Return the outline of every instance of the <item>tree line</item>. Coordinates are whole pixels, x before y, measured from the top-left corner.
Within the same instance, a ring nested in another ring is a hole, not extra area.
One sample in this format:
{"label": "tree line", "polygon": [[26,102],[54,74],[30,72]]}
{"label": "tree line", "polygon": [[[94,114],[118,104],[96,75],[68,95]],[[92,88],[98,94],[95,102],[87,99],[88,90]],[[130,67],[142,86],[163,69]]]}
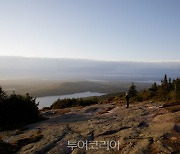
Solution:
{"label": "tree line", "polygon": [[158,85],[155,81],[149,89],[145,89],[142,91],[138,92],[134,83],[132,83],[128,91],[129,96],[131,99],[132,100],[138,101],[151,100],[149,99],[160,101],[164,101],[171,100],[175,101],[176,100],[180,100],[180,78],[179,78],[172,80],[172,79],[167,77],[167,75],[164,75],[164,77],[161,81],[161,84]]}

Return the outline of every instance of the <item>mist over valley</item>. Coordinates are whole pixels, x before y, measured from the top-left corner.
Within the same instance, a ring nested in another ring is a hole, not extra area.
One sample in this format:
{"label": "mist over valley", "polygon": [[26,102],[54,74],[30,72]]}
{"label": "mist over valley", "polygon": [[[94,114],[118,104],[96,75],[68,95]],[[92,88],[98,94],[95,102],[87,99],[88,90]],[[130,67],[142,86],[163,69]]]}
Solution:
{"label": "mist over valley", "polygon": [[102,92],[109,93],[122,91],[126,91],[131,82],[135,82],[138,89],[142,89],[148,87],[154,82],[160,83],[160,81],[165,73],[172,78],[176,78],[179,76],[180,68],[180,62],[131,62],[105,61],[101,61],[82,59],[75,59],[41,58],[35,58],[13,57],[0,57],[0,84],[7,92],[11,93],[14,91],[23,94],[28,92],[34,96],[43,96],[60,95],[76,93],[89,91],[96,92]]}

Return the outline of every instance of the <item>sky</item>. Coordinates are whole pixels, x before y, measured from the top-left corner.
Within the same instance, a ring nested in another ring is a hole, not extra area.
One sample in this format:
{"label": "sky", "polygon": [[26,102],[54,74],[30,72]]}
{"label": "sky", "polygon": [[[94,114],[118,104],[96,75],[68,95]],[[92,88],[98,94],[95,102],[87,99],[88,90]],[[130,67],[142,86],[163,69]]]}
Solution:
{"label": "sky", "polygon": [[180,61],[180,0],[151,0],[147,1],[143,0],[0,0],[0,56],[13,56],[36,57],[63,58],[81,58],[111,61]]}

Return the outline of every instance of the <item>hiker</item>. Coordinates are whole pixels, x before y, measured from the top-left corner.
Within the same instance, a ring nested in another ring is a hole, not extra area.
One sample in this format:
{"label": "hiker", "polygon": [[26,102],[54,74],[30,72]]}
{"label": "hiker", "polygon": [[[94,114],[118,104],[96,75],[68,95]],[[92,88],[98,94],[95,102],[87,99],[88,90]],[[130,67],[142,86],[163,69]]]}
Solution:
{"label": "hiker", "polygon": [[126,93],[126,101],[127,105],[126,108],[130,107],[129,106],[129,96],[127,92]]}

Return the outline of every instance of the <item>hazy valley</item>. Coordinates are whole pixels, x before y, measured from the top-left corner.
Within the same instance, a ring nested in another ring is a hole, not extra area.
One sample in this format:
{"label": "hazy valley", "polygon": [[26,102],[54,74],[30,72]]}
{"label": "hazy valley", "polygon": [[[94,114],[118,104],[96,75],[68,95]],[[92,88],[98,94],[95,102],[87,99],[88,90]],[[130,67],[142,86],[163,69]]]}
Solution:
{"label": "hazy valley", "polygon": [[72,59],[38,58],[9,57],[0,57],[0,85],[10,94],[14,91],[17,93],[24,94],[27,92],[36,97],[43,96],[60,95],[69,94],[88,91],[97,92],[113,93],[114,92],[126,91],[131,83],[131,82],[135,82],[139,90],[143,89],[148,87],[154,82],[160,83],[161,78],[166,74],[174,78],[178,77],[180,68],[180,62],[123,62],[103,61],[99,61],[83,59]]}

